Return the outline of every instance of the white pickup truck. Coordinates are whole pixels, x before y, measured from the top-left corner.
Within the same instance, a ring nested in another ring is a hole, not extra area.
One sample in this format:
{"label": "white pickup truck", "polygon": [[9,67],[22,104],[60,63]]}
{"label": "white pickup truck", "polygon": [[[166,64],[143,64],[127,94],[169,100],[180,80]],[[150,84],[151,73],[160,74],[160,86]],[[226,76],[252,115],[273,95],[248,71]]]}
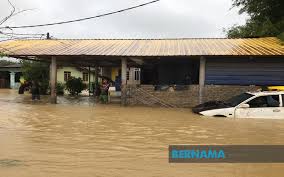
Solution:
{"label": "white pickup truck", "polygon": [[224,117],[239,118],[255,118],[278,119],[284,119],[284,91],[264,91],[260,92],[247,92],[240,95],[234,97],[226,101],[213,101],[202,104],[197,106],[193,108],[193,112],[198,113],[205,116]]}

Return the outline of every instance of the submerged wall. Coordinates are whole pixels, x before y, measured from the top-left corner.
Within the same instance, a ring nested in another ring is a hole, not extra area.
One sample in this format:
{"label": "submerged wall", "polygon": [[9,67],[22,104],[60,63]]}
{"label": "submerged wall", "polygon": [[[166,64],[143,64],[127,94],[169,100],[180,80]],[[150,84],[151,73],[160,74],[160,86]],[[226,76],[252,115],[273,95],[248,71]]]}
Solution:
{"label": "submerged wall", "polygon": [[[187,89],[183,90],[175,90],[171,88],[161,91],[155,91],[154,85],[142,85],[138,86],[148,93],[170,104],[174,105],[178,107],[192,107],[198,104],[199,96],[199,85],[193,85],[187,86]],[[204,101],[217,100],[225,100],[230,98],[241,93],[249,91],[255,91],[259,88],[255,86],[239,86],[219,85],[206,85],[205,88]],[[147,96],[143,95],[140,93],[135,93],[135,86],[129,86],[128,104],[133,105],[146,105],[140,101],[143,98],[147,100]]]}

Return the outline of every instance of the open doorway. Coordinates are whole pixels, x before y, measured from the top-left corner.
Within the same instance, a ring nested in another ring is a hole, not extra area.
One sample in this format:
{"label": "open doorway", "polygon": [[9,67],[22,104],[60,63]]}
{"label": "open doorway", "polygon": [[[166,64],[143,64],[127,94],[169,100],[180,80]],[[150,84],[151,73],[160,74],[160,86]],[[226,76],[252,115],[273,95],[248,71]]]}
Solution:
{"label": "open doorway", "polygon": [[147,62],[143,67],[141,71],[141,84],[150,85],[187,85],[198,84],[199,82],[199,60],[190,59],[186,58],[174,58],[170,57],[172,58],[161,58],[157,61]]}
{"label": "open doorway", "polygon": [[0,71],[0,88],[9,88],[10,86],[10,75],[8,71]]}

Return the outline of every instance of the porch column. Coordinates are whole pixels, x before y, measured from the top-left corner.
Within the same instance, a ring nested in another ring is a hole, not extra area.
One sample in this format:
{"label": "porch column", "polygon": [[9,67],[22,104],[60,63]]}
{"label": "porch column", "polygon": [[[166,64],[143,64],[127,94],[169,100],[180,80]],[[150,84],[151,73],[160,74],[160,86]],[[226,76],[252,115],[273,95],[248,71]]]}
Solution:
{"label": "porch column", "polygon": [[50,72],[51,78],[50,77],[51,93],[51,100],[50,100],[52,104],[56,104],[57,102],[56,88],[57,78],[57,70],[56,57],[52,57],[51,61],[50,70],[51,68]]}
{"label": "porch column", "polygon": [[203,56],[201,56],[200,59],[199,77],[199,102],[200,104],[203,103],[204,99],[203,96],[204,98],[204,93],[205,79],[205,75],[206,75],[205,71],[206,67],[206,58]]}
{"label": "porch column", "polygon": [[11,71],[10,74],[10,88],[13,89],[15,88],[15,72]]}
{"label": "porch column", "polygon": [[122,81],[121,86],[121,104],[124,106],[126,106],[127,102],[127,87],[126,89],[127,83],[127,60],[126,58],[122,58],[121,61],[121,83]]}
{"label": "porch column", "polygon": [[98,90],[97,87],[99,86],[98,83],[98,78],[99,72],[98,71],[98,67],[99,66],[95,65],[95,69],[93,77],[94,77],[94,84],[93,91],[93,95],[95,98],[96,100],[98,95],[97,90]]}
{"label": "porch column", "polygon": [[88,70],[88,83],[89,95],[90,97],[91,89],[90,91],[91,87],[91,69],[89,65]]}
{"label": "porch column", "polygon": [[97,66],[95,66],[95,87],[97,87],[98,83],[98,79],[99,71],[97,70],[99,70]]}

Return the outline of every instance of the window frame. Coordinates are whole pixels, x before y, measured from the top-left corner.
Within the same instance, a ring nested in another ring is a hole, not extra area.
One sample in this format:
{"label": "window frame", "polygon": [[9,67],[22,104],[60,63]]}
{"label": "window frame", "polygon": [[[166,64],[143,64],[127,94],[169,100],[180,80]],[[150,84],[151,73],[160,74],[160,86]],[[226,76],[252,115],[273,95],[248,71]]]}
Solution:
{"label": "window frame", "polygon": [[71,76],[71,71],[64,71],[64,80],[65,82],[68,81]]}
{"label": "window frame", "polygon": [[[89,73],[85,72],[84,73],[83,71],[82,76],[84,82],[88,82],[89,80]],[[86,76],[86,77],[85,78],[85,76]]]}
{"label": "window frame", "polygon": [[130,72],[129,69],[126,73],[126,80],[130,80]]}
{"label": "window frame", "polygon": [[283,107],[283,104],[281,94],[272,94],[268,95],[262,95],[254,97],[253,97],[250,99],[244,102],[244,104],[249,104],[249,102],[253,100],[261,97],[276,96],[278,95],[279,99],[279,106],[275,107],[270,106],[264,107],[249,107],[252,108],[278,108]]}
{"label": "window frame", "polygon": [[136,81],[140,81],[141,79],[141,72],[140,68],[135,68],[134,71],[134,80]]}

